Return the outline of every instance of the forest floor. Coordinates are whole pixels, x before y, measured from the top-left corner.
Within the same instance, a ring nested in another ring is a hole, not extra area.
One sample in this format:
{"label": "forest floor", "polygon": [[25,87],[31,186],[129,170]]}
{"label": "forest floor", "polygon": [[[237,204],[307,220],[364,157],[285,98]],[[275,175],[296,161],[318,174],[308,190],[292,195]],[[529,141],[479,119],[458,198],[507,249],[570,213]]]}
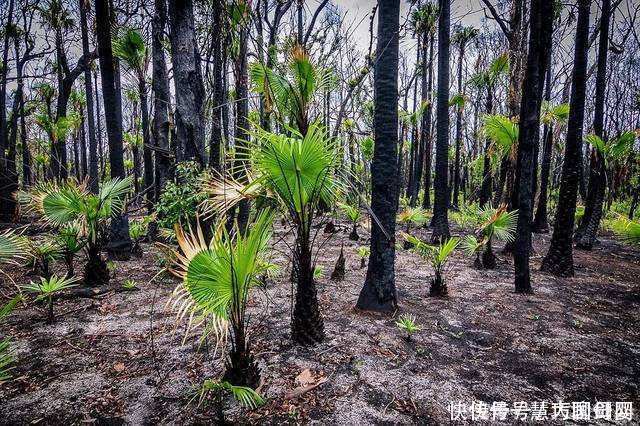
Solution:
{"label": "forest floor", "polygon": [[[368,242],[351,242],[341,230],[321,249],[318,261],[325,273],[317,282],[327,339],[316,347],[296,347],[289,338],[291,284],[283,244],[273,260],[284,267],[278,280],[255,292],[250,304],[253,350],[261,367],[262,383],[260,390],[267,403],[253,412],[230,405],[228,420],[246,423],[320,423],[324,424],[441,423],[450,421],[450,402],[495,401],[516,402],[633,401],[635,422],[640,406],[640,250],[622,244],[606,235],[592,252],[576,251],[576,278],[563,280],[537,271],[551,235],[535,236],[533,295],[514,294],[512,261],[501,254],[497,270],[476,270],[462,251],[455,254],[448,271],[449,298],[433,298],[428,295],[431,269],[423,260],[404,250],[398,251],[396,274],[400,309],[394,318],[355,311],[354,307],[367,269],[361,269],[355,248]],[[178,280],[158,273],[156,246],[143,244],[144,256],[118,263],[109,292],[95,297],[56,301],[56,322],[46,325],[44,307],[33,303],[18,308],[3,326],[3,334],[11,336],[17,360],[13,380],[0,386],[0,424],[73,424],[92,422],[99,424],[202,424],[215,420],[214,409],[199,406],[193,392],[206,378],[220,377],[223,367],[210,342],[203,345],[197,335],[185,337],[185,321],[179,322],[166,305]],[[394,323],[401,313],[413,314],[422,329],[408,342]],[[345,281],[333,282],[329,278],[342,243],[348,259]],[[35,278],[25,274],[25,268],[4,268],[20,286]],[[138,291],[121,292],[121,283],[130,278],[138,283]],[[0,302],[11,296],[15,286],[5,281]]]}

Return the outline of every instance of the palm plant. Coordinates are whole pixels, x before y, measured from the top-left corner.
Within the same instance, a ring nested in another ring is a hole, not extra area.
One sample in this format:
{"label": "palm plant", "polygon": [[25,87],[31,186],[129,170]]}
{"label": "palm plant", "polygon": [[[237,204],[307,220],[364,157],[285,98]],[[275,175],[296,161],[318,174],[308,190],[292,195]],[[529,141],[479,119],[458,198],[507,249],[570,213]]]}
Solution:
{"label": "palm plant", "polygon": [[122,284],[122,289],[128,291],[132,291],[138,289],[136,281],[132,279],[126,279]]}
{"label": "palm plant", "polygon": [[405,240],[411,243],[413,251],[420,256],[430,262],[434,270],[434,277],[431,281],[430,296],[446,296],[448,292],[444,275],[446,266],[450,256],[459,244],[460,240],[456,237],[452,237],[448,239],[436,246],[428,244],[420,239],[408,234],[403,234]]}
{"label": "palm plant", "polygon": [[45,184],[36,186],[21,198],[44,217],[49,224],[59,228],[64,226],[71,222],[77,222],[86,235],[86,243],[87,261],[84,280],[87,285],[98,285],[107,283],[109,279],[109,274],[104,260],[101,256],[101,252],[106,242],[107,225],[112,217],[121,213],[124,208],[124,199],[131,186],[131,177],[123,179],[115,178],[104,183],[97,194],[90,193],[84,184],[79,185],[71,181],[58,185],[54,184]]}
{"label": "palm plant", "polygon": [[[12,368],[11,365],[15,360],[10,348],[10,338],[0,339],[0,385],[11,377],[10,372]],[[0,308],[0,323],[8,316],[22,299],[22,295],[17,295],[6,304]],[[1,238],[0,236],[0,247],[2,247]]]}
{"label": "palm plant", "polygon": [[640,245],[640,223],[620,216],[616,219],[612,223],[611,227],[614,233],[624,241],[631,244]]}
{"label": "palm plant", "polygon": [[140,244],[142,240],[146,237],[148,231],[149,223],[153,220],[153,216],[147,216],[140,220],[135,220],[130,223],[129,231],[130,237],[132,241],[132,253],[139,257],[143,255],[142,249]]}
{"label": "palm plant", "polygon": [[309,56],[301,46],[295,45],[289,54],[288,75],[282,75],[260,63],[254,63],[250,65],[249,73],[256,91],[264,97],[266,110],[274,111],[278,120],[286,125],[294,126],[304,136],[313,120],[309,116],[310,106],[316,94],[321,93],[332,84],[333,78],[332,73],[328,70],[317,67],[311,60]]}
{"label": "palm plant", "polygon": [[353,206],[345,203],[339,203],[338,206],[349,220],[352,224],[352,229],[349,235],[349,239],[354,241],[358,241],[360,237],[357,232],[358,223],[360,219],[361,215],[360,209],[357,206]]}
{"label": "palm plant", "polygon": [[500,114],[488,114],[483,117],[483,132],[492,143],[490,147],[490,152],[494,154],[498,159],[508,157],[512,160],[515,160],[516,150],[519,134],[519,125],[507,117]]}
{"label": "palm plant", "polygon": [[[493,114],[494,96],[494,90],[501,81],[503,77],[509,73],[509,57],[506,52],[492,61],[488,68],[474,75],[467,83],[477,88],[486,92],[485,114]],[[483,207],[488,203],[491,196],[492,180],[490,153],[490,145],[491,141],[487,137],[483,157],[483,165],[482,180],[480,198],[480,206]]]}
{"label": "palm plant", "polygon": [[259,277],[268,270],[268,263],[263,259],[271,233],[272,214],[265,209],[244,234],[240,232],[236,223],[231,234],[227,232],[224,221],[220,222],[212,239],[207,244],[200,229],[196,232],[185,233],[180,225],[176,224],[176,234],[180,250],[176,253],[177,267],[173,272],[183,279],[174,292],[176,310],[179,318],[189,317],[189,328],[207,321],[207,333],[213,333],[216,339],[216,351],[219,345],[225,345],[229,336],[231,337],[231,347],[227,359],[227,368],[224,379],[235,385],[255,387],[259,384],[259,370],[251,353],[247,330],[249,319],[246,313],[247,302],[252,288],[260,283]]}
{"label": "palm plant", "polygon": [[[471,236],[467,236],[463,242],[463,247],[467,253],[477,255],[474,264],[477,268],[481,266],[487,269],[494,269],[496,266],[496,258],[492,248],[492,242],[494,237],[507,243],[514,241],[517,222],[517,210],[508,212],[505,205],[497,209],[489,207],[480,210],[478,214],[478,224],[477,235]],[[485,249],[483,250],[480,262],[478,258],[481,249]]]}
{"label": "palm plant", "polygon": [[227,394],[232,396],[234,400],[243,406],[252,409],[256,408],[265,403],[262,396],[252,389],[248,387],[236,386],[224,380],[221,381],[208,379],[204,381],[199,391],[199,404],[202,404],[209,395],[212,395],[218,419],[219,424],[226,424],[224,413],[224,398]]}
{"label": "palm plant", "polygon": [[29,266],[31,266],[33,272],[48,279],[51,275],[50,265],[61,258],[62,254],[59,246],[53,238],[48,238],[43,241],[30,241],[28,252],[30,260]]}
{"label": "palm plant", "polygon": [[52,118],[46,111],[41,111],[35,115],[35,123],[46,133],[50,140],[51,144],[56,144],[65,139],[72,126],[71,119],[65,116],[56,119]]}
{"label": "palm plant", "polygon": [[84,242],[82,239],[82,230],[80,224],[71,222],[73,223],[66,225],[61,228],[55,238],[55,241],[62,253],[67,269],[67,273],[66,277],[70,278],[74,276],[74,260],[75,254],[79,252],[84,246]]}
{"label": "palm plant", "polygon": [[360,267],[361,269],[365,267],[366,265],[366,261],[368,258],[370,254],[370,247],[366,246],[361,246],[357,248],[357,253],[360,259]]}
{"label": "palm plant", "polygon": [[0,384],[1,384],[11,378],[10,372],[11,366],[15,360],[14,356],[11,352],[10,344],[11,342],[9,338],[4,339],[0,340]]}
{"label": "palm plant", "polygon": [[[636,140],[636,132],[628,131],[606,141],[596,135],[591,134],[585,137],[585,141],[592,146],[592,172],[590,179],[589,201],[586,205],[585,216],[581,221],[575,234],[576,246],[583,249],[590,250],[596,239],[601,220],[606,189],[609,181],[613,179],[612,173],[615,166],[628,157]],[[600,171],[595,173],[596,169]]]}
{"label": "palm plant", "polygon": [[0,264],[13,262],[22,258],[26,253],[28,244],[24,237],[16,235],[14,231],[8,230],[0,233]]}
{"label": "palm plant", "polygon": [[403,314],[405,315],[400,316],[396,322],[396,326],[401,330],[406,331],[406,337],[407,341],[412,341],[412,335],[417,332],[421,330],[421,328],[417,323],[416,325],[415,317],[407,314]]}
{"label": "palm plant", "polygon": [[338,173],[339,161],[338,147],[319,123],[312,123],[305,136],[292,130],[291,136],[270,133],[258,128],[245,150],[237,155],[246,155],[250,162],[252,171],[246,184],[240,183],[232,178],[214,177],[204,184],[204,189],[211,196],[204,204],[205,211],[222,213],[232,208],[244,198],[264,198],[266,204],[279,206],[286,214],[295,231],[295,241],[293,250],[293,267],[292,276],[297,283],[296,299],[292,322],[292,338],[301,344],[310,344],[322,341],[324,337],[324,328],[318,305],[315,282],[313,278],[314,262],[312,239],[312,227],[314,220],[323,212],[318,208],[321,202],[327,206],[335,204],[339,194],[343,192],[343,180]]}
{"label": "palm plant", "polygon": [[568,120],[569,114],[569,104],[563,104],[553,105],[547,101],[543,101],[541,111],[541,120],[544,124],[542,160],[540,176],[540,189],[538,198],[538,202],[532,228],[532,232],[546,232],[548,228],[547,208],[548,200],[548,189],[551,164],[552,151],[554,142],[554,128],[557,124],[564,123]]}
{"label": "palm plant", "polygon": [[405,226],[405,231],[409,233],[410,226],[420,226],[426,223],[428,219],[427,214],[425,210],[419,207],[407,207],[398,214],[398,221]]}
{"label": "palm plant", "polygon": [[[149,113],[147,103],[147,83],[145,75],[148,59],[147,48],[143,36],[137,30],[130,28],[123,28],[112,42],[113,54],[124,62],[136,77],[138,86],[138,97],[140,101],[140,105],[142,130],[143,152],[144,174],[144,186],[148,188],[153,185],[153,159],[151,149],[147,146],[151,143],[149,139],[150,135]],[[134,157],[134,163],[137,162],[137,154]]]}
{"label": "palm plant", "polygon": [[458,46],[459,52],[457,79],[457,84],[458,94],[453,97],[456,107],[456,126],[454,172],[454,187],[452,205],[457,208],[459,204],[460,170],[460,157],[462,145],[462,117],[466,99],[465,100],[464,89],[462,80],[463,74],[463,62],[462,58],[464,58],[467,44],[478,35],[479,30],[473,27],[461,27],[452,35],[451,42]]}
{"label": "palm plant", "polygon": [[53,302],[53,296],[62,291],[76,286],[77,278],[60,278],[54,275],[48,278],[41,277],[39,283],[35,283],[32,281],[27,285],[22,288],[26,291],[37,294],[36,301],[46,300],[48,309],[47,322],[52,323],[54,319]]}

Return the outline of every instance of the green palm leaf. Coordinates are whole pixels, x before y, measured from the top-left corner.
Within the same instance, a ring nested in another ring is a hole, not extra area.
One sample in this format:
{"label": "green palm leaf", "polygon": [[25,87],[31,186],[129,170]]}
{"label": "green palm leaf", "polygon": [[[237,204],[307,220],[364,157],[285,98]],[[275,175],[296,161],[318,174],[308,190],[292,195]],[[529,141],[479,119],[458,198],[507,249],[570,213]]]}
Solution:
{"label": "green palm leaf", "polygon": [[129,68],[138,71],[143,68],[146,55],[146,48],[144,40],[141,34],[133,28],[124,28],[120,33],[112,42],[113,54],[126,63]]}
{"label": "green palm leaf", "polygon": [[486,135],[504,156],[511,152],[512,148],[517,142],[519,134],[519,126],[504,115],[497,114],[495,115],[485,115],[483,118],[484,125],[483,130]]}
{"label": "green palm leaf", "polygon": [[16,235],[13,231],[10,230],[0,233],[0,263],[8,262],[19,259],[26,254],[27,246],[25,239],[23,237]]}

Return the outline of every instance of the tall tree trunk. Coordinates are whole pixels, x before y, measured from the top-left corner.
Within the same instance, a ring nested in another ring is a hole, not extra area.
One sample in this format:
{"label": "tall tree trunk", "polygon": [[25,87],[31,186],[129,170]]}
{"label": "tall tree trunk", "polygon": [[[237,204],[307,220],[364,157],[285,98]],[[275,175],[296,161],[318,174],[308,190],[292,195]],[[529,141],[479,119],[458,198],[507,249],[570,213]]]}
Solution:
{"label": "tall tree trunk", "polygon": [[204,88],[200,66],[200,57],[198,52],[195,32],[193,0],[169,0],[169,6],[171,50],[176,97],[176,107],[175,116],[177,157],[178,161],[194,160],[204,167],[205,162],[204,151],[204,119],[203,112]]}
{"label": "tall tree trunk", "polygon": [[[87,111],[88,152],[89,156],[88,164],[89,186],[91,192],[97,193],[99,188],[98,165],[98,144],[96,132],[96,128],[94,116],[94,93],[91,76],[91,71],[88,66],[84,71],[84,81]],[[90,52],[89,47],[87,23],[87,17],[90,5],[88,0],[79,0],[80,6],[80,22],[82,38],[82,45],[83,55],[89,55]]]}
{"label": "tall tree trunk", "polygon": [[75,176],[76,180],[80,181],[81,177],[80,178],[81,173],[80,156],[79,152],[80,136],[80,130],[79,128],[75,130],[73,136],[73,148],[72,146],[74,163],[72,169]]}
{"label": "tall tree trunk", "polygon": [[22,98],[20,108],[20,124],[21,128],[20,130],[22,150],[22,172],[23,180],[22,182],[23,188],[27,188],[32,185],[33,181],[32,172],[32,159],[29,147],[28,142],[25,112],[25,101],[23,96]]}
{"label": "tall tree trunk", "polygon": [[[591,250],[596,238],[603,212],[603,206],[607,183],[607,176],[605,166],[605,160],[603,155],[598,149],[592,149],[588,196],[587,197],[587,208],[577,234],[577,247],[586,250]],[[595,86],[594,118],[593,127],[595,135],[605,140],[604,129],[604,108],[607,84],[607,62],[611,9],[611,0],[603,0],[598,52],[596,81]]]}
{"label": "tall tree trunk", "polygon": [[10,207],[15,204],[13,192],[11,187],[6,155],[6,149],[8,145],[8,126],[6,112],[6,96],[8,60],[10,47],[9,42],[13,17],[14,1],[9,0],[7,20],[4,30],[4,46],[2,62],[3,66],[0,66],[0,222],[8,222],[13,220],[15,215],[15,208]]}
{"label": "tall tree trunk", "polygon": [[399,24],[400,0],[385,0],[378,2],[378,33],[374,80],[375,95],[374,124],[375,150],[371,168],[372,200],[372,211],[375,216],[372,221],[370,256],[364,285],[361,291],[356,305],[359,309],[388,312],[394,311],[397,306],[397,297],[395,285],[395,228],[399,194],[397,170],[398,120],[398,86]]}
{"label": "tall tree trunk", "polygon": [[[428,105],[422,120],[422,129],[424,141],[425,162],[424,167],[424,196],[422,206],[425,209],[431,209],[431,203],[430,193],[431,185],[432,150],[432,142],[433,138],[432,127],[432,118],[433,102],[432,98],[433,88],[433,62],[435,37],[432,33],[429,38],[429,53],[428,76],[427,90],[428,94]],[[423,95],[424,98],[424,90]]]}
{"label": "tall tree trunk", "polygon": [[225,12],[222,0],[214,0],[213,5],[213,23],[212,34],[214,47],[213,52],[213,70],[214,78],[211,132],[209,159],[209,167],[214,170],[220,171],[221,167],[221,151],[223,138],[222,131],[222,108],[225,101],[223,97],[223,74],[224,70],[223,66],[222,49],[215,46],[222,46],[223,38],[222,17]]}
{"label": "tall tree trunk", "polygon": [[[454,175],[454,186],[452,204],[457,209],[459,205],[460,175],[460,162],[462,139],[462,116],[464,108],[464,104],[456,107],[456,129]],[[462,78],[463,68],[462,64],[465,52],[465,44],[463,41],[460,45],[459,51],[460,55],[458,65],[457,86],[458,94],[462,96],[463,92]]]}
{"label": "tall tree trunk", "polygon": [[[516,118],[520,112],[521,95],[523,87],[522,82],[522,74],[524,59],[526,52],[526,32],[523,18],[526,14],[524,9],[526,4],[525,0],[513,0],[510,19],[510,25],[511,31],[508,38],[509,44],[509,84],[507,96],[507,107],[510,118]],[[510,156],[503,163],[504,168],[501,173],[500,188],[501,196],[509,211],[517,209],[519,184],[516,177],[516,171],[517,165]],[[510,251],[510,248],[505,247],[506,251]],[[516,145],[515,150],[520,149]],[[515,158],[517,162],[517,154]]]}
{"label": "tall tree trunk", "polygon": [[102,119],[100,105],[100,98],[98,90],[98,73],[96,70],[93,75],[93,79],[95,91],[96,99],[95,98],[96,112],[95,117],[97,136],[97,140],[99,171],[98,181],[96,182],[96,186],[98,186],[98,182],[105,178],[106,170],[106,162],[103,143],[102,138]]}
{"label": "tall tree trunk", "polygon": [[[110,173],[112,178],[126,178],[123,157],[123,142],[121,96],[116,79],[115,62],[111,44],[111,27],[112,17],[108,0],[95,0],[96,25],[97,33],[103,35],[97,38],[102,86],[102,90],[109,146]],[[131,250],[131,240],[129,234],[129,223],[127,213],[123,212],[111,220],[111,230],[110,241],[107,248],[110,253],[118,259],[129,259]]]}
{"label": "tall tree trunk", "polygon": [[[547,232],[549,227],[548,222],[547,204],[549,179],[551,164],[551,158],[553,146],[553,126],[548,123],[544,125],[543,136],[543,143],[542,160],[540,178],[540,192],[538,198],[538,202],[535,216],[532,231],[538,233],[542,233]],[[549,103],[551,96],[551,78],[552,68],[550,65],[547,70],[545,88],[545,100]]]}
{"label": "tall tree trunk", "polygon": [[81,170],[80,174],[82,180],[87,176],[88,169],[87,152],[86,138],[85,121],[85,113],[83,108],[81,112],[80,129],[79,141],[80,143],[80,152]]}
{"label": "tall tree trunk", "polygon": [[166,24],[166,5],[165,0],[155,0],[155,11],[152,22],[152,86],[154,107],[153,128],[153,141],[155,149],[155,199],[158,200],[166,182],[170,177],[171,160],[172,156],[169,141],[169,133],[170,125],[169,118],[170,94],[169,81],[165,63],[165,57],[163,43]]}
{"label": "tall tree trunk", "polygon": [[149,122],[149,113],[147,99],[147,87],[144,74],[143,72],[139,77],[139,86],[140,108],[143,137],[143,153],[144,175],[144,188],[147,211],[151,213],[153,209],[154,179],[154,170],[153,157],[151,149],[151,136]]}
{"label": "tall tree trunk", "polygon": [[[245,159],[246,157],[242,151],[246,148],[246,144],[249,137],[248,132],[249,125],[248,118],[248,111],[249,107],[248,98],[247,52],[248,34],[248,22],[243,22],[239,30],[238,39],[238,44],[239,48],[234,63],[234,67],[236,99],[236,112],[235,141],[236,145],[235,178],[242,182],[246,181]],[[237,222],[239,230],[244,233],[248,223],[250,206],[248,200],[242,200],[238,206]],[[303,131],[306,133],[306,129],[299,129]],[[248,16],[243,19],[249,20]]]}
{"label": "tall tree trunk", "polygon": [[550,59],[550,53],[553,28],[553,20],[549,18],[553,13],[553,3],[546,0],[532,0],[531,8],[529,46],[526,70],[523,85],[523,91],[521,105],[519,143],[517,164],[519,173],[519,202],[518,217],[514,252],[515,280],[515,292],[527,293],[532,291],[530,279],[530,267],[529,262],[531,246],[531,228],[533,207],[532,186],[536,146],[539,142],[539,136],[540,114],[545,73]]}
{"label": "tall tree trunk", "polygon": [[[418,159],[419,153],[418,128],[419,124],[416,119],[416,123],[412,125],[412,135],[410,157],[408,172],[407,196],[411,207],[415,207],[419,189],[419,182],[417,179]],[[416,77],[413,85],[413,113],[415,114],[418,108],[417,99],[417,79]],[[417,75],[417,70],[420,66],[422,50],[421,45],[421,39],[419,39],[417,48],[416,49],[416,73]]]}
{"label": "tall tree trunk", "polygon": [[[9,124],[9,133],[7,142],[4,172],[1,177],[0,182],[2,192],[6,192],[7,198],[3,197],[2,202],[0,205],[2,221],[13,221],[17,218],[18,208],[15,192],[18,190],[18,177],[16,163],[16,155],[18,124],[18,117],[20,109],[21,99],[23,95],[23,83],[21,82],[18,87],[15,93],[11,113],[11,120]],[[19,52],[16,50],[16,56],[19,63]],[[18,70],[21,81],[22,81],[21,70]],[[18,63],[20,69],[22,64]]]}
{"label": "tall tree trunk", "polygon": [[[490,154],[490,148],[491,142],[488,137],[485,142],[485,145],[483,157],[483,173],[481,185],[481,190],[479,200],[480,207],[484,207],[491,201],[492,185],[493,187]],[[491,85],[487,85],[486,102],[486,114],[493,114],[493,88]]]}
{"label": "tall tree trunk", "polygon": [[449,125],[450,123],[448,107],[449,99],[449,82],[450,72],[449,68],[450,56],[450,6],[451,0],[440,0],[438,34],[438,76],[437,99],[437,119],[436,126],[437,130],[436,151],[435,181],[434,183],[435,191],[433,215],[433,232],[431,238],[433,242],[447,240],[450,236],[448,221],[448,207],[449,201],[448,178]]}
{"label": "tall tree trunk", "polygon": [[541,269],[559,276],[573,276],[574,272],[573,257],[573,236],[579,177],[582,158],[582,144],[586,86],[587,76],[590,0],[578,0],[578,16],[575,40],[569,117],[567,130],[564,160],[562,164],[562,177],[552,237],[548,252],[543,260]]}

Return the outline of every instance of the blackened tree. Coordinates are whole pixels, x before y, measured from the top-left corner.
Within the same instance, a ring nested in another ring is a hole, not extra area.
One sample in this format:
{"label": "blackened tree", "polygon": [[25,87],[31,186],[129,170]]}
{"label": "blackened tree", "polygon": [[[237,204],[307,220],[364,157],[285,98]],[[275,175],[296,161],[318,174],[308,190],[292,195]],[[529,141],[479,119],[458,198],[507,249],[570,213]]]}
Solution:
{"label": "blackened tree", "polygon": [[372,221],[371,242],[369,261],[365,282],[355,307],[366,310],[390,312],[396,309],[397,299],[395,284],[395,226],[399,192],[397,170],[398,119],[398,73],[400,0],[379,0],[378,5],[378,33],[374,79],[375,95],[374,125],[375,147],[371,169],[372,189],[372,211],[375,216]]}
{"label": "blackened tree", "polygon": [[573,255],[573,237],[577,196],[582,157],[582,146],[588,54],[590,0],[579,0],[578,5],[578,17],[575,40],[574,67],[572,73],[572,80],[569,117],[559,196],[554,225],[552,238],[549,249],[542,263],[541,269],[559,276],[573,276],[574,272]]}
{"label": "blackened tree", "polygon": [[449,128],[450,123],[449,114],[449,88],[450,72],[449,68],[450,56],[450,0],[440,0],[439,7],[438,42],[438,72],[437,95],[437,107],[436,128],[437,132],[436,145],[436,161],[435,166],[433,224],[432,242],[444,241],[450,237],[448,221],[449,194],[448,185],[448,170]]}
{"label": "blackened tree", "polygon": [[529,47],[521,102],[519,144],[517,163],[519,177],[517,181],[519,202],[517,230],[514,249],[515,285],[516,292],[524,293],[531,292],[529,256],[531,248],[531,227],[533,207],[533,200],[532,196],[536,147],[539,141],[540,114],[545,73],[550,59],[551,42],[553,30],[553,20],[549,19],[553,12],[553,2],[542,0],[533,0],[531,6]]}

